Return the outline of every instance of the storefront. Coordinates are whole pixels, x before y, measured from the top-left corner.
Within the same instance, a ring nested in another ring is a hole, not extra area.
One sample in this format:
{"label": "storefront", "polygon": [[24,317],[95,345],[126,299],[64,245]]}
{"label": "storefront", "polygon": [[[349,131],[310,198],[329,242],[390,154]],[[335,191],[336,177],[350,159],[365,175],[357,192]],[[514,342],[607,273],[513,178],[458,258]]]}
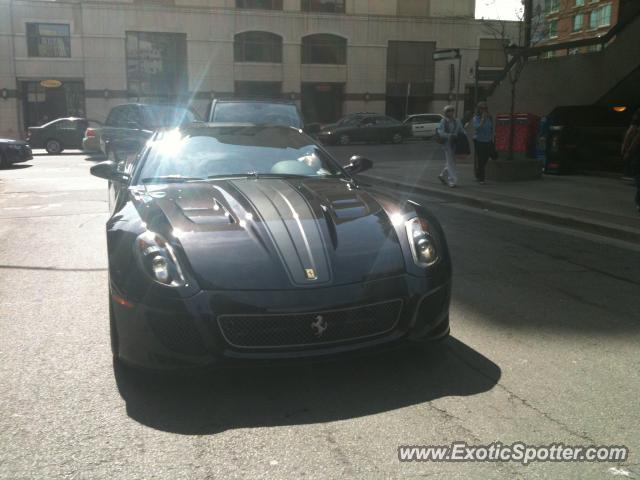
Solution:
{"label": "storefront", "polygon": [[54,79],[19,81],[19,94],[22,101],[23,124],[25,129],[30,126],[38,126],[58,118],[71,116],[80,117],[85,117],[85,105],[84,82],[80,81],[62,81]]}

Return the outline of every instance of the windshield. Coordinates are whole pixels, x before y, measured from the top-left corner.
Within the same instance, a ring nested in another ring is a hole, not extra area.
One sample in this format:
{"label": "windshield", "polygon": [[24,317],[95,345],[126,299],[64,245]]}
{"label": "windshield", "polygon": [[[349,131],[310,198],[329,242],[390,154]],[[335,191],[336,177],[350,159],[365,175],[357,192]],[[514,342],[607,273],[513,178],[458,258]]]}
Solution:
{"label": "windshield", "polygon": [[291,176],[314,177],[342,177],[344,173],[332,159],[306,136],[291,128],[277,127],[248,127],[203,127],[181,130],[177,129],[160,133],[151,146],[137,177],[137,184],[144,183],[183,180],[198,180],[236,176],[271,176],[286,177]]}
{"label": "windshield", "polygon": [[285,104],[254,102],[230,102],[216,104],[211,121],[221,123],[242,123],[265,124],[289,126],[297,128],[303,127],[299,114],[295,105]]}
{"label": "windshield", "polygon": [[198,120],[195,114],[188,109],[170,106],[156,105],[149,105],[147,112],[149,116],[151,126],[155,128],[170,127],[178,125],[182,123],[189,123]]}

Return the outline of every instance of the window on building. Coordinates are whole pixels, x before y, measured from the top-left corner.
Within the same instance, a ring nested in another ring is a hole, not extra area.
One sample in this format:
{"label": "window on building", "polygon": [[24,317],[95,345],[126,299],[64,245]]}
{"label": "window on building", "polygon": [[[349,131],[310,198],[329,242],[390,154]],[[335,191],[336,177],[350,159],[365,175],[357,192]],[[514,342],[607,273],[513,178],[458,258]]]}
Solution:
{"label": "window on building", "polygon": [[595,29],[611,25],[612,6],[609,4],[601,7],[597,8],[590,12],[589,22],[589,26],[591,29]]}
{"label": "window on building", "polygon": [[611,25],[612,7],[611,3],[600,8],[600,26],[607,26]]}
{"label": "window on building", "polygon": [[303,11],[316,12],[345,13],[345,0],[302,0],[301,6]]}
{"label": "window on building", "polygon": [[387,82],[394,83],[403,83],[422,84],[425,82],[433,84],[435,76],[435,63],[433,59],[433,55],[436,46],[435,42],[390,41],[388,45],[387,54]]}
{"label": "window on building", "polygon": [[430,3],[425,1],[417,0],[397,0],[397,6],[396,10],[398,16],[419,17],[428,17],[430,14]]}
{"label": "window on building", "polygon": [[28,55],[31,57],[71,57],[70,38],[70,28],[68,24],[32,23],[27,23],[27,37]]}
{"label": "window on building", "polygon": [[347,48],[347,43],[346,39],[335,35],[327,34],[316,34],[307,36],[302,39],[302,56],[301,60],[303,64],[346,64]]}
{"label": "window on building", "polygon": [[128,89],[131,94],[139,96],[172,96],[184,93],[187,89],[187,59],[186,34],[145,32],[126,32],[127,73]]}
{"label": "window on building", "polygon": [[504,47],[506,42],[501,39],[492,39],[480,39],[479,46],[479,63],[481,67],[495,67],[504,68],[506,64],[505,52]]}
{"label": "window on building", "polygon": [[583,28],[584,20],[584,16],[583,14],[579,14],[573,17],[573,32],[578,32],[582,30]]}
{"label": "window on building", "polygon": [[274,10],[283,10],[283,0],[236,0],[236,8],[243,9],[251,9]]}
{"label": "window on building", "polygon": [[436,47],[436,42],[388,41],[387,53],[386,114],[396,118],[404,118],[410,114],[428,111],[433,100],[435,73],[435,64],[433,57]]}
{"label": "window on building", "polygon": [[551,13],[558,12],[560,9],[560,0],[545,0],[545,10],[547,13]]}
{"label": "window on building", "polygon": [[273,33],[257,31],[251,31],[238,34],[235,36],[234,47],[234,58],[236,62],[254,62],[277,63],[282,63],[282,37]]}
{"label": "window on building", "polygon": [[549,22],[549,25],[548,36],[550,39],[557,38],[558,36],[558,22],[557,20],[553,20]]}

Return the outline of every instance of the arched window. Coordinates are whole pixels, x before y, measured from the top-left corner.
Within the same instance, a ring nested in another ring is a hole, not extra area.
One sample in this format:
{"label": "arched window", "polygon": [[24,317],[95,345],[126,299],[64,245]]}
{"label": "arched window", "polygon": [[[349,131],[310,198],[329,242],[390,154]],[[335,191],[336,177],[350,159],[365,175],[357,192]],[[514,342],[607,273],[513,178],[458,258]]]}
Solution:
{"label": "arched window", "polygon": [[307,36],[302,39],[302,64],[346,64],[347,41],[343,38],[332,34],[317,34]]}
{"label": "arched window", "polygon": [[234,58],[236,62],[257,62],[282,63],[282,37],[268,32],[252,31],[242,33],[235,35],[234,46]]}
{"label": "arched window", "polygon": [[302,0],[302,11],[318,12],[341,13],[345,13],[345,0]]}
{"label": "arched window", "polygon": [[251,9],[274,10],[283,10],[283,0],[236,0],[236,8],[243,9]]}

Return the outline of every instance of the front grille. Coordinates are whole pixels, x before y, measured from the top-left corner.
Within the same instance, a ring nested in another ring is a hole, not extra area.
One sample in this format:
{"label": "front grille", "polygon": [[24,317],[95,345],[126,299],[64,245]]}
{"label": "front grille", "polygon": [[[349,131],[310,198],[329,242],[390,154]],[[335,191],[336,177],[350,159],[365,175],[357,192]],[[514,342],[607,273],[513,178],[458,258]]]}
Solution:
{"label": "front grille", "polygon": [[319,312],[294,314],[244,315],[225,315],[218,317],[218,323],[222,333],[228,343],[236,348],[265,349],[279,349],[325,345],[383,335],[393,330],[397,323],[401,312],[403,302],[401,299],[345,309]]}

